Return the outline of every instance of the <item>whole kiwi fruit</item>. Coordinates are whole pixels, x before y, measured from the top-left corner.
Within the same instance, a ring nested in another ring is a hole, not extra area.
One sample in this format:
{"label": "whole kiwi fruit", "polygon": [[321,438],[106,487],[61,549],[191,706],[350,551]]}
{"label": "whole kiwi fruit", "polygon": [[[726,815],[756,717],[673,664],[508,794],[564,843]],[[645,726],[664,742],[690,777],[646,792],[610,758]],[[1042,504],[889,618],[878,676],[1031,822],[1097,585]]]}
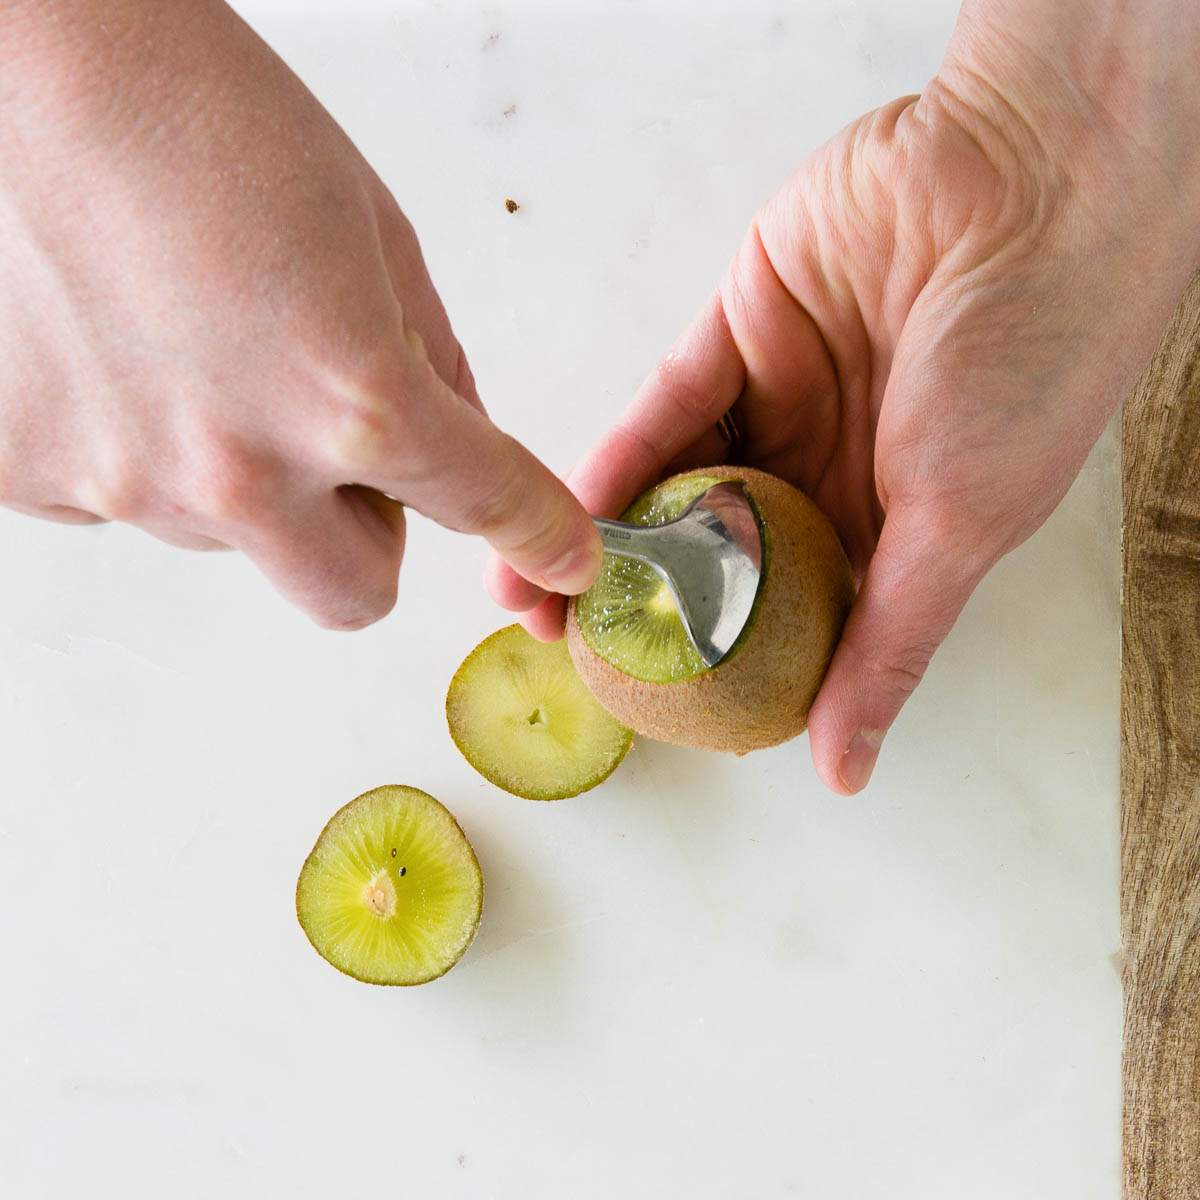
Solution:
{"label": "whole kiwi fruit", "polygon": [[672,518],[708,487],[723,481],[740,481],[755,511],[763,541],[763,570],[753,611],[737,642],[717,666],[708,669],[689,642],[673,604],[663,602],[663,585],[652,569],[632,560],[607,557],[594,588],[570,601],[567,619],[567,648],[584,683],[615,718],[641,735],[680,745],[739,754],[787,741],[805,730],[809,710],[828,666],[855,595],[854,576],[834,528],[818,507],[797,488],[763,471],[738,466],[714,466],[674,476],[643,495],[621,516],[624,521],[656,525]]}

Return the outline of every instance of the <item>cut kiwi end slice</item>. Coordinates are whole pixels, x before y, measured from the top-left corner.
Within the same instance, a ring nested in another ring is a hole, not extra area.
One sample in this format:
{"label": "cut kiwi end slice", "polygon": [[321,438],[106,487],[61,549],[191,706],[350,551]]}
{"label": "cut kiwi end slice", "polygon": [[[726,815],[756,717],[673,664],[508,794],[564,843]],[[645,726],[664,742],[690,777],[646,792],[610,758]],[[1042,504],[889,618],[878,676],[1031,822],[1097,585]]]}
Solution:
{"label": "cut kiwi end slice", "polygon": [[[578,629],[589,649],[624,674],[652,684],[687,680],[709,669],[689,639],[673,599],[663,579],[650,567],[637,561],[606,554],[596,583],[574,601]],[[622,521],[650,526],[660,525],[678,516],[698,495],[724,480],[715,475],[698,475],[673,478],[644,494],[619,517]],[[747,629],[753,624],[756,615],[752,612]]]}
{"label": "cut kiwi end slice", "polygon": [[452,814],[438,801],[419,789],[391,784],[364,793],[339,810],[324,827],[301,870],[296,889],[296,909],[300,925],[317,952],[337,969],[363,982],[385,985],[416,985],[439,977],[459,961],[476,934],[482,911],[482,873],[472,847]]}
{"label": "cut kiwi end slice", "polygon": [[624,758],[634,735],[604,709],[580,680],[564,641],[540,643],[515,623],[485,638],[462,663],[449,686],[446,704],[447,723],[453,740],[464,757],[485,779],[513,794],[533,800],[555,800],[577,795],[603,782]]}

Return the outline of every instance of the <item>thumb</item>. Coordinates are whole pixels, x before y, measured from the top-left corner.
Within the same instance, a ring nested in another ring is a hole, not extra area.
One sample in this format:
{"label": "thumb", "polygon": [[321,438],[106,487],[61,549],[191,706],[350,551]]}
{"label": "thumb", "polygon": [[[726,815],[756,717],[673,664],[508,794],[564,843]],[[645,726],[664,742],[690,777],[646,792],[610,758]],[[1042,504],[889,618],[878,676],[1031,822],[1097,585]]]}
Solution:
{"label": "thumb", "polygon": [[808,718],[812,758],[822,781],[835,792],[852,794],[867,786],[885,734],[920,681],[935,650],[945,639],[986,568],[980,569],[976,556],[956,550],[962,537],[944,536],[948,523],[912,506],[890,510],[840,641]]}
{"label": "thumb", "polygon": [[602,555],[601,540],[589,516],[565,484],[519,442],[501,431],[481,412],[439,382],[414,436],[409,437],[404,455],[379,466],[368,483],[448,528],[481,536],[523,577],[549,591],[575,595],[590,586],[598,572]]}

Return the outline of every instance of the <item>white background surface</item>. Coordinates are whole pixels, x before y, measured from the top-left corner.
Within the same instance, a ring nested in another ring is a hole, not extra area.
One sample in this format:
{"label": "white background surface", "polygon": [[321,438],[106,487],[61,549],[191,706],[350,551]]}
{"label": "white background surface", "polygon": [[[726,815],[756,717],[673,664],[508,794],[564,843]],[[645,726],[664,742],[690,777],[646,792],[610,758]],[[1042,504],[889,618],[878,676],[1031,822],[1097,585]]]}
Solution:
{"label": "white background surface", "polygon": [[[0,514],[0,1192],[13,1197],[267,1196],[839,1198],[1114,1199],[1118,1193],[1117,795],[1118,559],[1116,442],[1110,431],[1056,517],[984,582],[887,741],[870,791],[851,801],[825,794],[812,771],[806,739],[738,761],[641,742],[603,788],[555,805],[519,801],[482,782],[457,755],[443,725],[442,699],[453,670],[478,639],[506,621],[478,587],[483,547],[412,518],[400,603],[390,619],[358,635],[322,633],[281,603],[243,560],[176,552],[126,528],[70,529]],[[275,4],[245,1],[242,10],[341,120],[408,211],[494,418],[563,470],[614,415],[713,286],[754,209],[810,150],[859,112],[920,86],[935,69],[955,14],[948,0],[684,6],[507,4]],[[293,918],[294,877],[325,819],[356,793],[383,782],[408,782],[438,795],[465,825],[486,873],[485,916],[476,944],[448,977],[420,989],[375,989],[345,979],[315,956]]]}

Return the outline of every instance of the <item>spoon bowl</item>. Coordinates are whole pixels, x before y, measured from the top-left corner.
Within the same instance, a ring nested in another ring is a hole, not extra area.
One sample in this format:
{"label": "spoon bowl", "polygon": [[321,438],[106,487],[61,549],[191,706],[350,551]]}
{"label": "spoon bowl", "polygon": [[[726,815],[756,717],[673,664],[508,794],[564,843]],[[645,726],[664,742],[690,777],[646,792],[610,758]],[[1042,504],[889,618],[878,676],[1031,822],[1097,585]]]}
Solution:
{"label": "spoon bowl", "polygon": [[593,517],[606,552],[646,563],[662,578],[674,602],[689,640],[707,666],[714,667],[725,657],[745,627],[757,595],[762,569],[762,538],[754,511],[740,482],[724,482],[708,488],[677,517],[659,526],[642,526]]}

